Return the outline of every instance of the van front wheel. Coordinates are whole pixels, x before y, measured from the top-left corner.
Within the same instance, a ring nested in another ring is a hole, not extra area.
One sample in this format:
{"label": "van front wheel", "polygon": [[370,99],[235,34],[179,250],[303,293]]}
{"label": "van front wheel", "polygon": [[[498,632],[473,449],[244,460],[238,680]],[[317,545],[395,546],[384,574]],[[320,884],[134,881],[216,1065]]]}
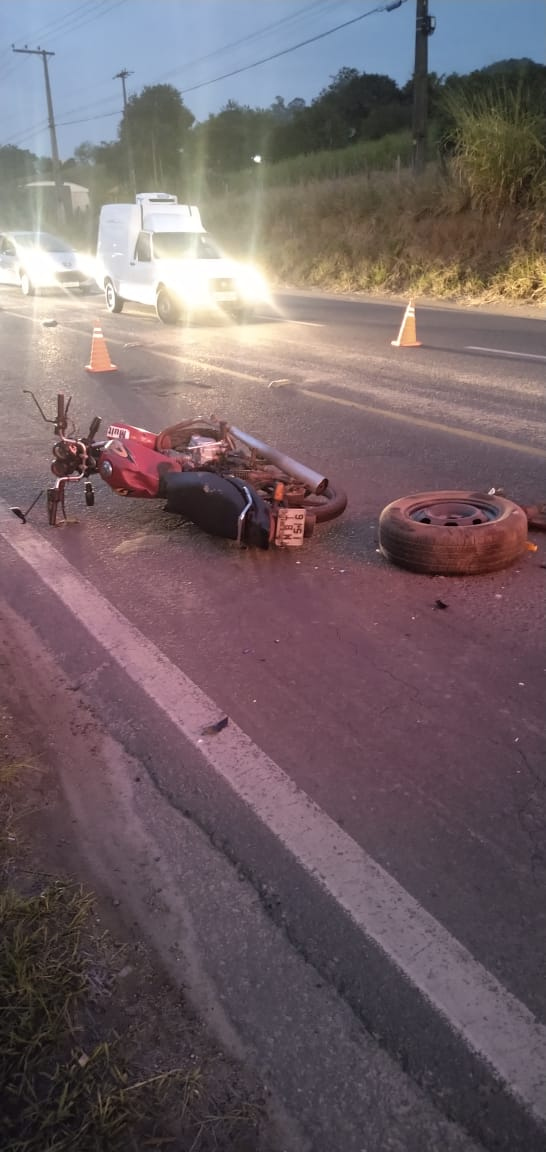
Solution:
{"label": "van front wheel", "polygon": [[123,310],[124,300],[116,292],[113,284],[111,280],[105,282],[105,301],[108,311],[112,313],[119,313]]}
{"label": "van front wheel", "polygon": [[156,299],[156,310],[158,318],[165,324],[174,324],[178,321],[180,314],[180,309],[172,295],[166,288],[162,287],[158,291]]}

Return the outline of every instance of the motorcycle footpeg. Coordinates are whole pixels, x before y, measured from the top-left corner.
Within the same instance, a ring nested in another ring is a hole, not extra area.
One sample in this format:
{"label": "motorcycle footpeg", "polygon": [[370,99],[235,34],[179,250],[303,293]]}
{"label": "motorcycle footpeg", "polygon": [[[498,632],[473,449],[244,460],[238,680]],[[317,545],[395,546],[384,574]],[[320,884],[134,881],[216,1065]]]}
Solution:
{"label": "motorcycle footpeg", "polygon": [[188,471],[184,472],[169,472],[162,477],[159,496],[166,499],[165,510],[184,516],[209,534],[236,541],[240,544],[268,549],[272,533],[272,519],[269,507],[251,486],[234,477],[227,477],[211,472]]}

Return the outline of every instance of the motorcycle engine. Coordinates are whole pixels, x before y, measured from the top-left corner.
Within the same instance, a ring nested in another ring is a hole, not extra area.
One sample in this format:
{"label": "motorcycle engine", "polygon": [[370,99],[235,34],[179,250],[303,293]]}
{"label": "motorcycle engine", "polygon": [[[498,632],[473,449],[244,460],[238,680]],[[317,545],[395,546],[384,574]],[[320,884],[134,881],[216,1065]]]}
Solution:
{"label": "motorcycle engine", "polygon": [[227,445],[224,441],[197,435],[193,435],[188,444],[181,454],[197,469],[205,467],[213,462],[222,458],[225,454]]}

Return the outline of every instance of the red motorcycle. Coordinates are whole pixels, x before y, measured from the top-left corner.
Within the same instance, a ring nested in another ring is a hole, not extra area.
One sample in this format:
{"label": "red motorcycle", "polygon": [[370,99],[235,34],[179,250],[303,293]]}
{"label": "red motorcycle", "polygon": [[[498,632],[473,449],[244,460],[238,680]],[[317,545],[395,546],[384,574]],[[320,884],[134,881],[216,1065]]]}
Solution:
{"label": "red motorcycle", "polygon": [[[196,418],[183,421],[155,433],[124,423],[108,425],[105,440],[97,441],[101,418],[93,418],[87,436],[67,435],[70,400],[58,392],[56,418],[47,418],[33,393],[28,390],[46,423],[53,424],[56,437],[51,468],[56,480],[47,490],[48,523],[56,525],[59,509],[66,520],[65,495],[67,484],[84,481],[85,503],[92,507],[95,498],[92,477],[99,476],[120,496],[165,500],[165,510],[182,516],[212,535],[265,549],[272,544],[283,547],[299,546],[317,525],[340,516],[348,503],[344,493],[331,487],[327,478],[226,422]],[[11,509],[23,522],[43,492],[27,510]]]}

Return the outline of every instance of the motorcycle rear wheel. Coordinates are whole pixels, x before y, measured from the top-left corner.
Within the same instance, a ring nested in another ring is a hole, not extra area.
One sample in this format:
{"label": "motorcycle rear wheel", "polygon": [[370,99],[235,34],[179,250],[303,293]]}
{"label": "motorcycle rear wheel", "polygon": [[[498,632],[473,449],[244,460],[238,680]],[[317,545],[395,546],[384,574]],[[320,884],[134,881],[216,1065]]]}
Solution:
{"label": "motorcycle rear wheel", "polygon": [[311,494],[303,499],[300,506],[313,513],[316,523],[325,523],[339,517],[344,511],[347,505],[347,494],[342,490],[333,488],[329,485],[323,494],[319,496]]}

